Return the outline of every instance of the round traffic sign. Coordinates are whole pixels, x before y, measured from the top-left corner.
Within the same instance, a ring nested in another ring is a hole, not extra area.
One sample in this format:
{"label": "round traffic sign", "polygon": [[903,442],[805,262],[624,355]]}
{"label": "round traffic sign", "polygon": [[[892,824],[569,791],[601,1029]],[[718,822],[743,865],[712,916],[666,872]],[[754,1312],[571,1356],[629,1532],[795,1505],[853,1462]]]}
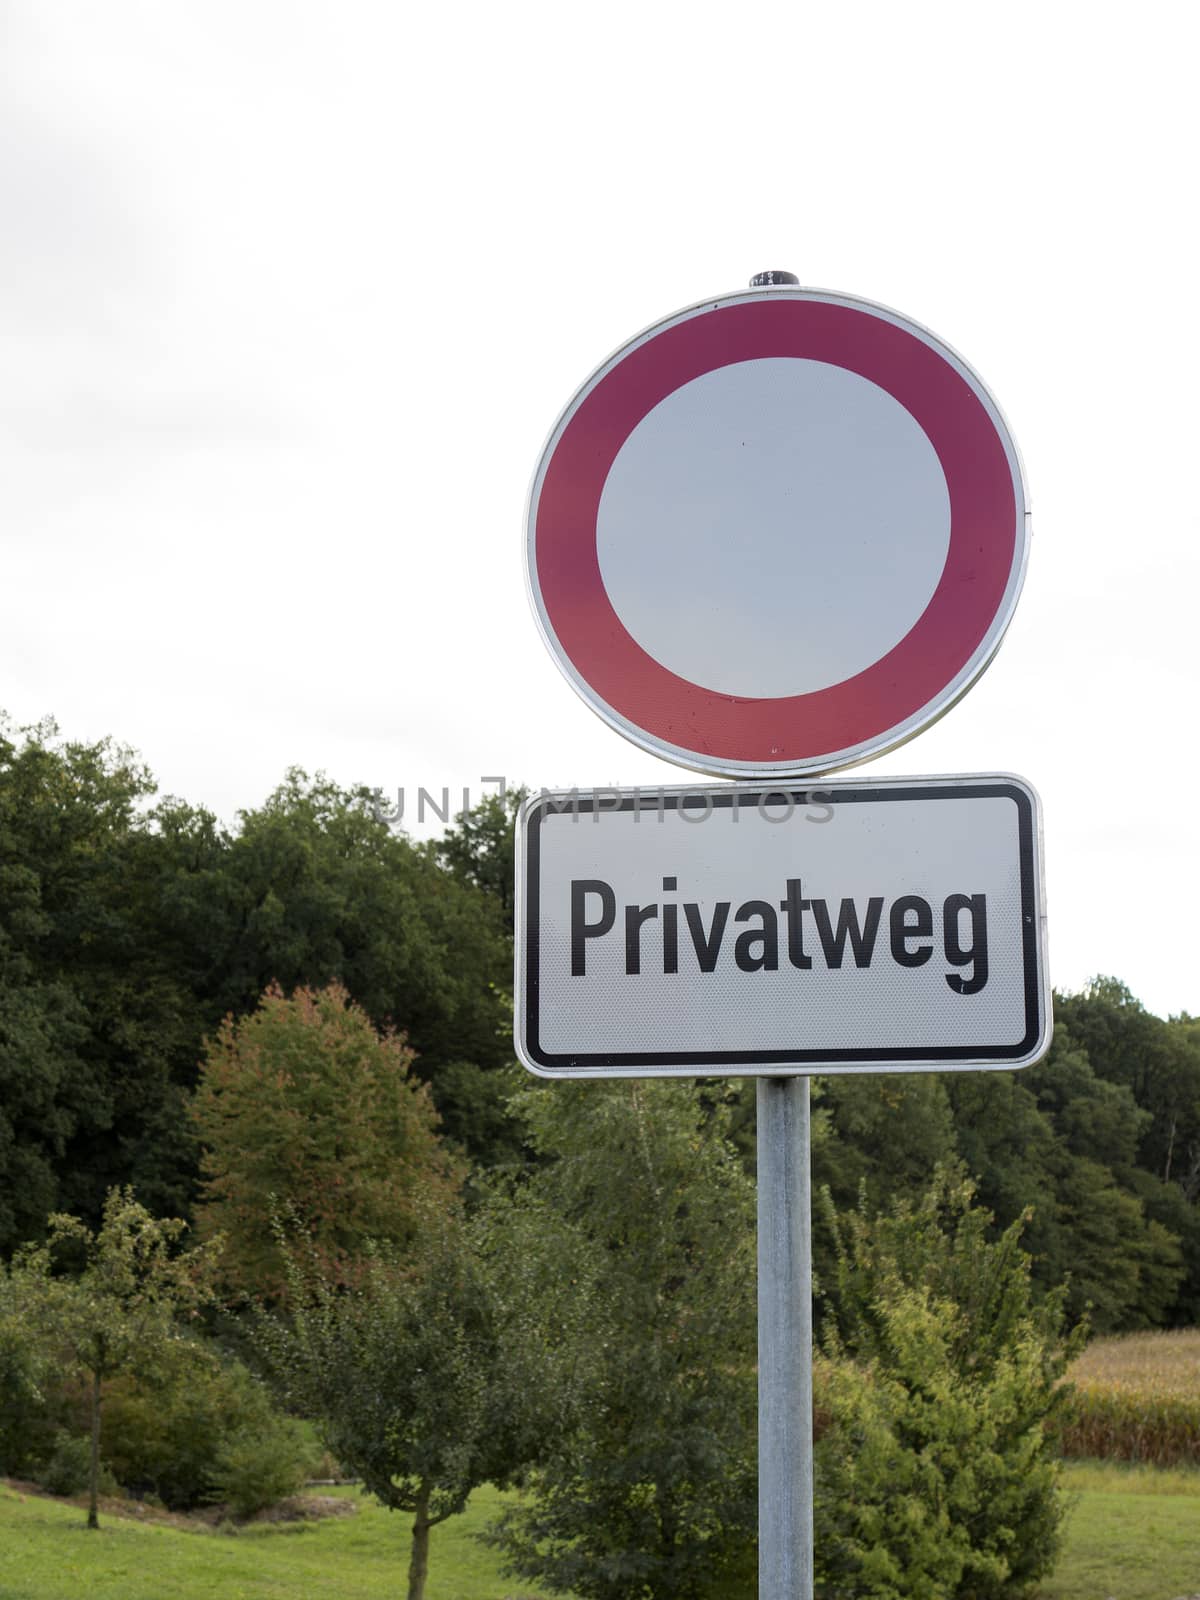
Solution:
{"label": "round traffic sign", "polygon": [[997,406],[977,375],[942,340],[888,309],[844,295],[772,287],[703,302],[649,327],[590,375],[560,416],[538,463],[529,498],[526,551],[530,596],[547,644],[570,682],[603,719],[645,750],[702,771],[730,777],[817,774],[875,757],[926,728],[969,688],[990,660],[1016,607],[1028,551],[1028,512],[1019,455]]}

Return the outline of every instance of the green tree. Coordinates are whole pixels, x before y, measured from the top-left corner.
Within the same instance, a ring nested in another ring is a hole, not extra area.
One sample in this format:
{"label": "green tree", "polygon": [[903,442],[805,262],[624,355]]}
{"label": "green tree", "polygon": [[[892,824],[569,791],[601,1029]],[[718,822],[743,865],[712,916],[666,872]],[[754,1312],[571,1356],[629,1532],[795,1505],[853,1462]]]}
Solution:
{"label": "green tree", "polygon": [[54,1358],[29,1321],[26,1275],[18,1268],[10,1269],[0,1260],[0,1476],[27,1475],[48,1452],[53,1426],[46,1400],[46,1390],[54,1375]]}
{"label": "green tree", "polygon": [[203,1148],[204,1189],[197,1217],[202,1235],[223,1234],[227,1242],[221,1270],[228,1285],[248,1295],[278,1296],[286,1287],[285,1270],[270,1219],[282,1209],[299,1219],[323,1270],[337,1283],[351,1280],[369,1239],[408,1246],[430,1216],[438,1215],[457,1186],[457,1168],[436,1137],[436,1116],[428,1089],[410,1073],[413,1054],[400,1034],[378,1032],[340,984],[315,991],[301,988],[288,999],[276,985],[266,990],[255,1012],[237,1022],[229,1016],[206,1051],[192,1113]]}
{"label": "green tree", "polygon": [[436,855],[442,864],[457,880],[470,884],[484,892],[496,907],[505,933],[511,938],[515,899],[515,815],[529,791],[522,786],[498,795],[488,795],[473,808],[460,814],[436,846]]}
{"label": "green tree", "polygon": [[832,1366],[824,1372],[823,1400],[832,1419],[819,1445],[816,1520],[817,1593],[831,1598],[851,1593],[865,1600],[915,1600],[935,1594],[948,1600],[1003,1600],[1027,1594],[1053,1564],[1063,1509],[1047,1423],[1059,1401],[1057,1384],[1079,1339],[1064,1341],[1061,1296],[1036,1297],[1028,1258],[1020,1247],[1020,1220],[993,1238],[991,1215],[974,1204],[974,1185],[957,1173],[943,1169],[919,1204],[902,1201],[886,1212],[850,1211],[832,1220],[838,1266],[822,1287],[823,1341]]}
{"label": "green tree", "polygon": [[487,896],[443,871],[432,856],[378,821],[365,790],[343,791],[326,779],[294,770],[261,808],[243,813],[229,861],[242,931],[231,962],[224,1010],[244,1011],[272,979],[286,989],[341,981],[374,1022],[403,1028],[431,1072],[436,1061],[467,1058],[498,1066],[507,1059],[496,1030],[501,1018],[493,985],[511,982],[509,954]]}
{"label": "green tree", "polygon": [[[56,1212],[49,1219],[49,1238],[44,1245],[28,1247],[18,1256],[13,1273],[24,1312],[66,1366],[87,1380],[90,1397],[90,1454],[88,1528],[96,1528],[102,1418],[102,1391],[105,1380],[125,1370],[152,1368],[179,1337],[179,1318],[207,1300],[221,1242],[217,1239],[178,1254],[172,1252],[187,1225],[178,1219],[157,1220],[134,1199],[132,1190],[113,1189],[105,1201],[101,1225],[94,1233],[78,1218]],[[79,1267],[76,1277],[55,1276],[55,1261],[62,1260]]]}
{"label": "green tree", "polygon": [[465,1076],[488,1089],[487,1076],[510,1059],[503,1033],[503,998],[511,983],[511,950],[507,931],[493,901],[482,890],[439,866],[435,853],[393,832],[379,819],[367,789],[342,790],[322,775],[311,777],[295,768],[261,807],[240,813],[239,826],[220,854],[180,883],[173,910],[213,1009],[209,1032],[226,1013],[239,1018],[253,1009],[265,987],[275,982],[286,992],[341,983],[378,1029],[401,1029],[417,1053],[416,1070],[432,1087],[447,1139],[464,1146],[475,1159],[488,1159],[490,1122],[481,1125],[474,1112],[478,1097],[462,1091]]}
{"label": "green tree", "polygon": [[105,740],[90,744],[60,740],[52,722],[16,732],[0,721],[0,1250],[41,1234],[47,1212],[57,1207],[97,1220],[108,1186],[133,1176],[155,1203],[188,1201],[187,1154],[175,1149],[162,1161],[156,1149],[183,1120],[174,1071],[195,1054],[200,1034],[195,1004],[155,936],[162,842],[155,837],[145,810],[155,784],[134,754]]}
{"label": "green tree", "polygon": [[267,1315],[258,1326],[258,1349],[270,1376],[288,1406],[316,1419],[327,1447],[386,1507],[413,1515],[407,1600],[423,1600],[428,1571],[430,1529],[465,1509],[471,1491],[486,1481],[503,1482],[517,1463],[519,1412],[512,1409],[513,1391],[506,1379],[493,1301],[462,1222],[449,1215],[432,1225],[403,1257],[373,1251],[356,1286],[348,1290],[333,1281],[303,1240],[294,1246],[277,1230],[289,1278],[288,1314]]}
{"label": "green tree", "polygon": [[1137,1198],[1149,1225],[1157,1225],[1179,1243],[1183,1266],[1175,1292],[1155,1314],[1154,1320],[1188,1325],[1200,1317],[1200,1026],[1186,1014],[1166,1021],[1146,1011],[1124,984],[1113,978],[1097,977],[1080,993],[1056,997],[1056,1023],[1068,1028],[1079,1049],[1083,1050],[1096,1077],[1127,1097],[1136,1107],[1136,1152],[1114,1172],[1119,1185]]}
{"label": "green tree", "polygon": [[923,1192],[936,1165],[956,1159],[957,1151],[954,1124],[945,1081],[933,1073],[832,1076],[819,1080],[818,1110],[826,1126],[813,1145],[813,1185],[830,1187],[838,1206],[855,1205],[864,1185],[876,1206],[906,1195],[914,1197]]}
{"label": "green tree", "polygon": [[86,743],[61,739],[52,722],[16,731],[0,718],[0,1252],[41,1234],[48,1211],[58,1208],[97,1223],[108,1188],[129,1182],[155,1213],[190,1216],[198,1179],[198,1149],[187,1109],[204,1043],[226,1015],[246,1016],[273,980],[285,989],[341,982],[377,1026],[404,1029],[444,1111],[445,1133],[481,1160],[513,1153],[492,1076],[510,1057],[503,1031],[505,994],[511,982],[510,942],[502,915],[490,895],[390,829],[374,815],[369,795],[294,770],[260,808],[244,812],[232,832],[202,809],[170,796],[154,805],[155,780],[134,753],[108,740]]}
{"label": "green tree", "polygon": [[1191,1200],[1200,1196],[1200,1039],[1183,1018],[1168,1022],[1148,1012],[1118,979],[1097,976],[1081,993],[1056,997],[1056,1022],[1067,1026],[1099,1078],[1127,1089],[1144,1115],[1138,1121],[1137,1159],[1140,1165],[1164,1181],[1192,1187]]}
{"label": "green tree", "polygon": [[1168,1021],[1173,1066],[1168,1103],[1164,1108],[1163,1120],[1166,1132],[1162,1178],[1165,1183],[1175,1182],[1187,1203],[1194,1206],[1200,1203],[1200,1019],[1185,1012]]}
{"label": "green tree", "polygon": [[978,1182],[980,1199],[1004,1228],[1029,1212],[1023,1236],[1037,1281],[1047,1288],[1068,1282],[1067,1309],[1074,1321],[1089,1312],[1093,1327],[1104,1332],[1171,1321],[1187,1271],[1180,1247],[1181,1211],[1154,1176],[1137,1165],[1142,1138],[1150,1117],[1138,1104],[1128,1083],[1099,1075],[1070,1023],[1058,1016],[1052,1048],[1043,1061],[1021,1073],[959,1074],[947,1083],[959,1151]]}
{"label": "green tree", "polygon": [[[561,1276],[583,1279],[591,1323],[559,1427],[547,1439],[534,1481],[535,1495],[505,1516],[495,1535],[513,1571],[595,1600],[690,1600],[735,1594],[753,1580],[755,1515],[755,1337],[753,1187],[728,1136],[728,1104],[687,1082],[636,1081],[529,1088],[517,1098],[539,1163],[513,1202],[557,1218],[571,1252]],[[534,1345],[551,1341],[530,1331]]]}

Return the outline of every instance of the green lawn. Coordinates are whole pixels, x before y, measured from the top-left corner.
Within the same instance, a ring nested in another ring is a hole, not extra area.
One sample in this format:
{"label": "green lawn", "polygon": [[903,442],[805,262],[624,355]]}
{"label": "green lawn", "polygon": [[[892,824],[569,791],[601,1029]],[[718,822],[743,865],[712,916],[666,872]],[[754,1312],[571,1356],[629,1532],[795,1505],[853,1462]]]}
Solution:
{"label": "green lawn", "polygon": [[[250,1526],[233,1535],[187,1531],[103,1515],[99,1533],[87,1532],[83,1509],[29,1495],[23,1502],[10,1488],[0,1484],[0,1600],[230,1600],[398,1600],[406,1591],[409,1519],[385,1511],[354,1491],[342,1491],[358,1502],[358,1514],[311,1523]],[[497,1492],[485,1489],[474,1495],[467,1513],[433,1529],[427,1600],[524,1600],[545,1593],[501,1576],[497,1556],[471,1538],[496,1512]]]}
{"label": "green lawn", "polygon": [[1080,1462],[1066,1466],[1066,1485],[1074,1502],[1066,1530],[1066,1546],[1056,1574],[1039,1589],[1039,1600],[1168,1600],[1200,1595],[1200,1473]]}
{"label": "green lawn", "polygon": [[[231,1535],[185,1531],[108,1516],[98,1534],[86,1532],[81,1508],[31,1496],[24,1499],[0,1484],[0,1600],[254,1600],[397,1600],[404,1592],[408,1555],[408,1521],[347,1490],[359,1507],[357,1515],[307,1524],[258,1525]],[[1039,1590],[1039,1600],[1173,1600],[1200,1595],[1200,1474],[1092,1464],[1068,1464],[1065,1478],[1073,1503],[1059,1572]],[[499,1496],[485,1489],[474,1496],[467,1514],[434,1529],[427,1600],[530,1600],[541,1592],[502,1576],[495,1555],[471,1538],[494,1514]]]}

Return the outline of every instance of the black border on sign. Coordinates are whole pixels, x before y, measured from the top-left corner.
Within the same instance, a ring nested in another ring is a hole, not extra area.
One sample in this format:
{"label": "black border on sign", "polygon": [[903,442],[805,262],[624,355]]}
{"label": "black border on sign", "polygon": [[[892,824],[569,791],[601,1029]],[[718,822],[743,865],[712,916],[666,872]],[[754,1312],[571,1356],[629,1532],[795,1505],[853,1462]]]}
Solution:
{"label": "black border on sign", "polygon": [[[524,844],[523,918],[525,922],[524,1055],[532,1069],[559,1076],[647,1073],[719,1074],[722,1069],[782,1068],[903,1070],[906,1064],[929,1066],[978,1063],[999,1068],[1019,1062],[1028,1065],[1043,1029],[1038,932],[1039,853],[1034,808],[1030,793],[1017,783],[999,779],[980,782],[954,781],[872,786],[842,786],[767,784],[715,792],[709,789],[624,794],[612,805],[613,790],[600,795],[571,793],[570,801],[557,805],[547,796],[529,809]],[[794,807],[810,804],[815,796],[820,806],[901,800],[1008,798],[1017,806],[1021,897],[1023,976],[1026,1030],[1020,1042],[1004,1045],[726,1051],[553,1053],[542,1050],[539,1043],[540,953],[540,844],[542,820],[551,812],[602,813],[699,807],[711,810],[790,799]]]}

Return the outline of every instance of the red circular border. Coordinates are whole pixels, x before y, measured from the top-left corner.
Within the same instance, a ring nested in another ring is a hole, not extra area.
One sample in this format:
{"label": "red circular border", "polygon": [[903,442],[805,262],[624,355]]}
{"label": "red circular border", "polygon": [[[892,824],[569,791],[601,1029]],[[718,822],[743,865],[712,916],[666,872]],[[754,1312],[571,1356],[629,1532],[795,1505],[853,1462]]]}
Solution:
{"label": "red circular border", "polygon": [[[536,577],[547,619],[575,671],[613,711],[648,734],[679,749],[725,760],[775,765],[790,760],[810,760],[887,736],[944,692],[976,653],[1001,607],[1017,553],[1017,511],[1012,469],[996,426],[975,390],[944,356],[913,333],[866,310],[814,299],[773,298],[724,306],[671,325],[626,353],[580,401],[552,452],[536,502]],[[946,476],[951,508],[950,548],[938,586],[920,618],[895,648],[851,679],[812,693],[776,698],[745,698],[707,690],[671,672],[639,645],[619,619],[604,588],[597,553],[597,517],[601,494],[617,453],[645,415],[678,387],[728,364],[779,356],[816,360],[850,370],[878,385],[905,407],[927,434]]]}

